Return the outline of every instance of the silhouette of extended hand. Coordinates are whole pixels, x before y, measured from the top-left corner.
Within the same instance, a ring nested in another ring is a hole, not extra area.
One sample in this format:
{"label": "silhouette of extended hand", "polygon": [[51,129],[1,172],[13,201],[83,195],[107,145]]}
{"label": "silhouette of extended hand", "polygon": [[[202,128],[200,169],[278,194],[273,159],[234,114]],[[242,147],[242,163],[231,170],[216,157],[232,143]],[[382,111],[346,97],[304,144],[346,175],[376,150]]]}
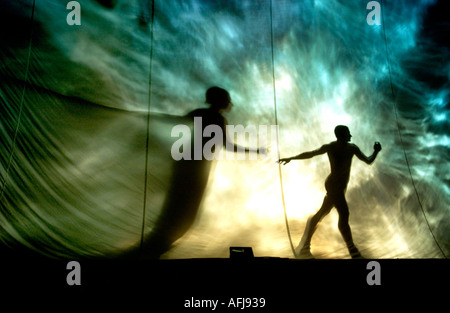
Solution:
{"label": "silhouette of extended hand", "polygon": [[281,159],[277,162],[279,163],[283,165],[284,165],[288,164],[291,160],[291,158],[284,158],[282,159]]}
{"label": "silhouette of extended hand", "polygon": [[261,147],[257,149],[257,154],[265,155],[269,152],[271,151],[267,148]]}

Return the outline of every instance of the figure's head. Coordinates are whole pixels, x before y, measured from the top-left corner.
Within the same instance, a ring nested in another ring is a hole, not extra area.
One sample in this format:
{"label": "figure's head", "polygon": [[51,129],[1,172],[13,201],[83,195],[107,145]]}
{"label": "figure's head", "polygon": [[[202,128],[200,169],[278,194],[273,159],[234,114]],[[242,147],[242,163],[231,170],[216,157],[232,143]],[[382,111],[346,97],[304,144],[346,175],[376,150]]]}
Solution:
{"label": "figure's head", "polygon": [[336,138],[340,141],[348,142],[350,141],[352,136],[351,135],[349,130],[347,126],[341,125],[339,125],[335,127],[334,131]]}
{"label": "figure's head", "polygon": [[218,111],[230,109],[232,105],[231,100],[231,98],[229,94],[226,90],[219,87],[212,87],[207,90],[205,95],[206,97],[205,103],[210,104],[211,108],[218,110]]}

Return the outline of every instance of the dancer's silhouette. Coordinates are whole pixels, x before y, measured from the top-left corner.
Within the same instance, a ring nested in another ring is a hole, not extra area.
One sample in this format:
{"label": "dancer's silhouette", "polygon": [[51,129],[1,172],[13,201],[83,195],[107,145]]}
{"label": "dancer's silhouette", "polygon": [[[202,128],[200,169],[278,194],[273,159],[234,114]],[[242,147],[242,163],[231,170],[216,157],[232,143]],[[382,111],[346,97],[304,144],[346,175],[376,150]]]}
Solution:
{"label": "dancer's silhouette", "polygon": [[339,125],[334,130],[337,140],[323,146],[316,150],[305,152],[293,157],[280,159],[280,164],[286,164],[293,160],[307,159],[319,155],[327,153],[330,162],[331,172],[325,182],[325,187],[327,192],[320,209],[315,215],[308,219],[306,227],[301,241],[296,250],[297,257],[302,258],[312,258],[310,247],[311,239],[319,222],[329,213],[333,206],[337,209],[339,216],[338,227],[344,239],[350,254],[352,258],[362,258],[361,254],[354,244],[349,223],[349,211],[345,196],[345,192],[349,181],[352,158],[354,155],[367,164],[371,164],[375,159],[377,155],[382,148],[379,142],[375,142],[373,155],[366,157],[355,144],[349,143],[352,137],[347,126]]}
{"label": "dancer's silhouette", "polygon": [[[193,223],[197,215],[208,179],[212,162],[204,158],[203,153],[203,148],[205,144],[210,138],[202,138],[202,145],[196,145],[194,137],[191,142],[191,158],[179,160],[175,163],[168,193],[160,215],[156,221],[154,227],[142,247],[143,252],[147,257],[154,258],[158,258],[165,252],[169,250],[172,244],[186,233]],[[197,109],[187,114],[186,117],[193,122],[195,118],[201,118],[201,125],[202,129],[196,130],[202,134],[205,128],[211,125],[217,125],[222,131],[222,144],[228,149],[236,152],[241,151],[256,153],[264,152],[264,149],[252,149],[240,147],[229,140],[226,134],[226,129],[227,121],[222,115],[223,112],[228,111],[232,108],[231,98],[228,92],[224,89],[217,87],[210,87],[206,93],[206,103],[211,106],[208,108]],[[194,157],[194,150],[200,147],[202,156],[200,160]]]}

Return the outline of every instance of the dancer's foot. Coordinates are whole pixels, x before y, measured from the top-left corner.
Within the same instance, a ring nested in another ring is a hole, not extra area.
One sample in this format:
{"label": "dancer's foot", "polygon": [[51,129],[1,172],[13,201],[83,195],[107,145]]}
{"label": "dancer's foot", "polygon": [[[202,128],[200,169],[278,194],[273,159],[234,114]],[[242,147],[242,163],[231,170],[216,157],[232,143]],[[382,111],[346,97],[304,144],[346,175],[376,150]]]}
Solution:
{"label": "dancer's foot", "polygon": [[365,259],[361,254],[359,250],[355,247],[354,246],[348,250],[350,251],[349,252],[352,259]]}
{"label": "dancer's foot", "polygon": [[309,247],[304,247],[297,253],[296,254],[296,258],[299,259],[314,259],[314,256],[311,254],[310,249]]}

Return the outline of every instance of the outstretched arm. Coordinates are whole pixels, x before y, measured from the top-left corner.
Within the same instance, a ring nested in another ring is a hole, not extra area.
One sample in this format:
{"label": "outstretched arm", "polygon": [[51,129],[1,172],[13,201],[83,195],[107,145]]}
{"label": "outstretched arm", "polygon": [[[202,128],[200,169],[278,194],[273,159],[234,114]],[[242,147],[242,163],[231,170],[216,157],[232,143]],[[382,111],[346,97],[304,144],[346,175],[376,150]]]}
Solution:
{"label": "outstretched arm", "polygon": [[374,146],[374,150],[373,154],[368,157],[362,153],[358,147],[356,145],[355,151],[355,155],[362,161],[369,165],[373,163],[376,158],[376,157],[381,150],[382,148],[380,143],[379,142],[375,142]]}
{"label": "outstretched arm", "polygon": [[234,152],[258,153],[256,154],[262,153],[262,154],[266,153],[266,149],[262,148],[258,148],[254,149],[245,147],[243,147],[232,142],[227,138],[224,144],[226,149],[226,150]]}
{"label": "outstretched arm", "polygon": [[[223,145],[224,145],[226,150],[228,151],[235,152],[243,152],[248,153],[265,154],[267,151],[267,149],[262,147],[258,148],[250,148],[241,146],[236,144],[231,140],[230,139],[226,131],[226,126],[223,127],[224,131],[224,135],[223,140],[224,138]],[[225,118],[225,125],[227,125],[227,122]]]}
{"label": "outstretched arm", "polygon": [[288,158],[283,158],[278,161],[280,163],[284,165],[288,163],[292,160],[296,160],[307,159],[311,158],[315,156],[323,154],[327,152],[327,145],[323,145],[318,149],[312,151],[304,152],[298,155]]}

